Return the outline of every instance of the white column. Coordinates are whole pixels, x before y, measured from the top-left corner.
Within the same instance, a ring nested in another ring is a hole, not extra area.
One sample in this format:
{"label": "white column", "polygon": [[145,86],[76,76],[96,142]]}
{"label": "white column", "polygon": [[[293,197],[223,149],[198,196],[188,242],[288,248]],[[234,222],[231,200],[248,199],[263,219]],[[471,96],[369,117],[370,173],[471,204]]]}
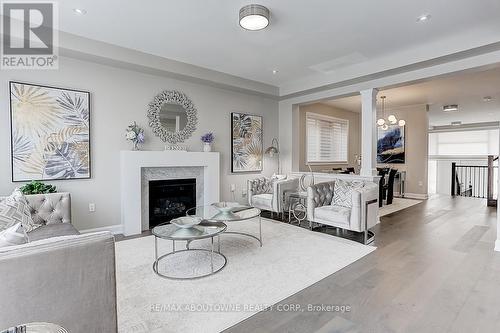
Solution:
{"label": "white column", "polygon": [[376,163],[377,128],[376,123],[377,120],[376,97],[379,90],[372,88],[360,92],[362,100],[361,125],[361,141],[362,139],[361,150],[362,159],[361,168],[361,176],[377,176]]}
{"label": "white column", "polygon": [[296,154],[298,154],[298,147],[295,142],[296,139],[294,133],[294,106],[290,103],[286,101],[279,101],[279,118],[278,125],[279,135],[280,153],[279,155],[282,173],[285,174],[292,172],[293,166],[293,159]]}
{"label": "white column", "polygon": [[[495,243],[495,251],[499,251],[500,253],[500,203],[498,199],[499,199],[500,195],[497,194],[497,239]],[[498,186],[497,188],[500,193],[500,173],[499,171],[498,180]],[[499,142],[500,140],[500,135],[499,137]]]}

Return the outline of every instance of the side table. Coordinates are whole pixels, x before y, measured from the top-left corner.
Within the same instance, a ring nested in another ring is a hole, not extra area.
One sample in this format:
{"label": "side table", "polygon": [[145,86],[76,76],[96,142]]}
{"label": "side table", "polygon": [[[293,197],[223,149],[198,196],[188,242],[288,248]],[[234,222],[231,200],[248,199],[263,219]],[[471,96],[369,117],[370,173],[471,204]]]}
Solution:
{"label": "side table", "polygon": [[[307,192],[301,191],[300,192],[294,191],[286,191],[284,195],[285,195],[285,202],[287,203],[288,211],[288,223],[291,223],[292,214],[296,221],[297,219],[299,226],[302,221],[307,220]],[[311,223],[310,226],[311,228]]]}

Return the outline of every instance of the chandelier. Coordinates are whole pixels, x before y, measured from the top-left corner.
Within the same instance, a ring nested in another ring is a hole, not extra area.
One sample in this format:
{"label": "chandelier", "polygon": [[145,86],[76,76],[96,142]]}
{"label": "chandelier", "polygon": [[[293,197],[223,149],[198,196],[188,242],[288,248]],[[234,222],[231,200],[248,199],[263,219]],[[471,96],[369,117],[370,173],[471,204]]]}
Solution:
{"label": "chandelier", "polygon": [[389,128],[389,125],[394,125],[398,124],[400,127],[405,126],[406,122],[402,119],[398,120],[394,114],[389,115],[386,120],[385,117],[386,113],[385,106],[385,102],[386,96],[381,96],[382,104],[382,117],[377,120],[377,123],[378,127],[385,131]]}

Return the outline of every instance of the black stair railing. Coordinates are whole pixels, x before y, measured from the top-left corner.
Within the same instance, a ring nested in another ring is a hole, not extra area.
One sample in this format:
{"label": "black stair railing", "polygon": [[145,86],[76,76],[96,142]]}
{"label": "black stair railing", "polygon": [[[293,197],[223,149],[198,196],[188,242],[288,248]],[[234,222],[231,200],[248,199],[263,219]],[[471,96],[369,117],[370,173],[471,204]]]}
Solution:
{"label": "black stair railing", "polygon": [[496,207],[497,205],[497,198],[495,197],[494,188],[495,184],[498,184],[498,156],[494,156],[490,155],[489,157],[488,155],[488,186],[487,201],[487,205],[491,207]]}
{"label": "black stair railing", "polygon": [[451,192],[452,196],[459,196],[479,198],[491,200],[493,199],[493,185],[495,181],[495,170],[499,166],[493,164],[494,157],[491,157],[491,167],[490,162],[486,165],[459,165],[455,162],[452,163],[452,181]]}

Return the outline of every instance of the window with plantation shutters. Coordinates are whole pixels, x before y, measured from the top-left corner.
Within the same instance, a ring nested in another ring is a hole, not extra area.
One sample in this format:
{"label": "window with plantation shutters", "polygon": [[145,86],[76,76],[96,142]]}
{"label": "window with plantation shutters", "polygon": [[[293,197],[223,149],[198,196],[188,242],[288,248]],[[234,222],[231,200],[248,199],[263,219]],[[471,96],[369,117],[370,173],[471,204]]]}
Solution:
{"label": "window with plantation shutters", "polygon": [[349,121],[344,119],[340,119],[332,117],[311,113],[306,113],[306,153],[308,163],[348,163],[348,141]]}

